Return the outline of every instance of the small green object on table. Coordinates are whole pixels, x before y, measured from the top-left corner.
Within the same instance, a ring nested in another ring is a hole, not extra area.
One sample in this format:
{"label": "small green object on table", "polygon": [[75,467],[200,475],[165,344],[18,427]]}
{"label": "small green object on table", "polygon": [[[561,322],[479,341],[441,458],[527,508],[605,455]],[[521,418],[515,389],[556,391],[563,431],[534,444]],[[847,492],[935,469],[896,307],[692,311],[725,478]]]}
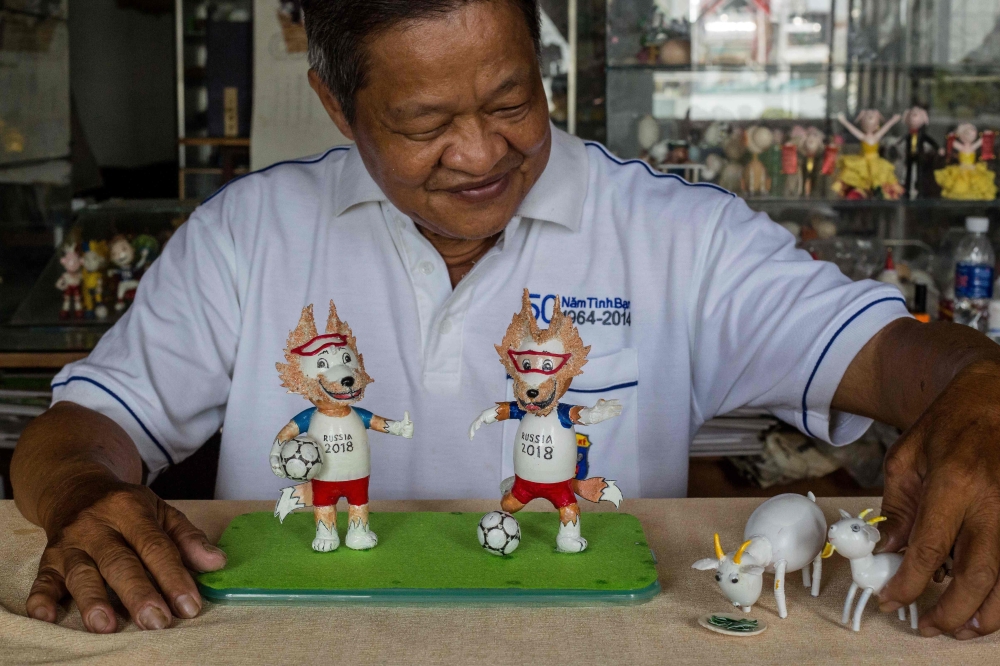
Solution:
{"label": "small green object on table", "polygon": [[758,621],[754,619],[734,619],[729,617],[717,615],[712,615],[709,619],[709,623],[713,625],[730,631],[743,633],[756,631],[758,627]]}
{"label": "small green object on table", "polygon": [[[581,554],[556,553],[554,545],[559,522],[555,512],[523,512],[516,515],[522,532],[519,548],[509,556],[498,557],[480,547],[475,533],[481,514],[425,512],[372,514],[371,526],[379,536],[379,546],[367,551],[352,551],[343,545],[335,552],[319,553],[310,549],[315,530],[312,512],[294,513],[281,524],[271,513],[259,512],[235,517],[217,544],[228,554],[228,564],[222,571],[198,574],[198,586],[208,601],[250,604],[340,603],[345,602],[394,604],[417,603],[509,603],[551,605],[634,604],[647,602],[660,592],[654,558],[637,518],[625,513],[591,513],[584,516],[583,529],[590,546]],[[338,514],[338,525],[347,526],[347,514]]]}

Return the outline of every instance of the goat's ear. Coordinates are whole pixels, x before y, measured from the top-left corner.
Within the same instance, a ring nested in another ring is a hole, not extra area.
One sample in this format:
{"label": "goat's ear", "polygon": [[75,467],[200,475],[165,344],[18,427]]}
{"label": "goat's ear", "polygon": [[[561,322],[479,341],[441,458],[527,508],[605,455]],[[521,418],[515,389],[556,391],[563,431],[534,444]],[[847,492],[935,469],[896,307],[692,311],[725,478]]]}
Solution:
{"label": "goat's ear", "polygon": [[740,573],[755,575],[762,575],[766,569],[764,567],[759,565],[748,564],[746,565],[742,565],[739,569]]}
{"label": "goat's ear", "polygon": [[839,509],[840,516],[845,519],[850,519],[852,518],[851,514],[846,511],[842,509]]}
{"label": "goat's ear", "polygon": [[880,539],[880,533],[878,529],[867,524],[864,528],[865,533],[870,541],[873,543],[877,543]]}
{"label": "goat's ear", "polygon": [[714,558],[705,558],[699,560],[692,564],[692,569],[703,570],[717,570],[720,562]]}

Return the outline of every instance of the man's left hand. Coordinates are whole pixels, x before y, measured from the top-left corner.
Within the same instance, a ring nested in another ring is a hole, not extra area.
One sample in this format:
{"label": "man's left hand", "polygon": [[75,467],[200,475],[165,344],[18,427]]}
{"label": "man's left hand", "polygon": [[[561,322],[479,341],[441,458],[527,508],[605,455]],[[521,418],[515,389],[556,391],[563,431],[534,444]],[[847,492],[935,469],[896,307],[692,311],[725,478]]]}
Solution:
{"label": "man's left hand", "polygon": [[948,633],[959,639],[974,638],[1000,630],[1000,419],[1000,364],[992,360],[968,365],[961,370],[919,418],[891,448],[885,462],[885,486],[882,512],[888,519],[882,530],[886,537],[881,550],[892,552],[906,546],[903,562],[898,572],[880,594],[881,609],[888,612],[915,601],[951,553],[954,558],[953,579],[934,607],[920,618],[919,630],[925,637]]}

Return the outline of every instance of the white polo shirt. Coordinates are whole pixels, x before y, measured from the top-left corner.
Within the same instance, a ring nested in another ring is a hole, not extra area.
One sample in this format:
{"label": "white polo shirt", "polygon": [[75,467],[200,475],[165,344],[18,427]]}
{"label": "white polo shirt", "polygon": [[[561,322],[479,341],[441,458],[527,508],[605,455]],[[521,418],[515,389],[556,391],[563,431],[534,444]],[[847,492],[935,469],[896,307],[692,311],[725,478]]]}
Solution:
{"label": "white polo shirt", "polygon": [[142,280],[135,303],[85,360],[67,366],[54,381],[54,401],[71,400],[109,415],[130,434],[151,471],[157,472],[189,455],[222,426],[222,441],[216,494],[217,498],[273,498],[289,481],[272,476],[267,455],[276,432],[310,403],[281,388],[275,365],[304,305],[314,303],[322,321],[330,298],[354,331],[368,372],[375,379],[359,406],[394,420],[408,410],[416,427],[413,440],[370,433],[373,498],[497,497],[499,481],[513,473],[512,447],[517,420],[483,427],[470,443],[467,428],[481,411],[497,401],[512,399],[511,385],[495,351],[527,286],[546,325],[556,296],[575,317],[591,358],[562,401],[590,406],[600,398],[621,400],[622,416],[579,430],[590,436],[589,473],[616,479],[626,497],[683,496],[686,492],[689,441],[705,420],[742,406],[764,407],[809,434],[840,445],[857,439],[869,425],[868,419],[830,412],[830,401],[850,361],[877,330],[908,312],[897,289],[870,281],[852,282],[832,264],[811,260],[786,230],[723,189],[653,172],[642,162],[617,160],[603,147],[554,130],[550,161],[499,240],[453,291],[443,259],[408,219],[389,202],[366,171],[355,147],[338,147],[316,157],[280,164],[234,181],[204,203],[178,231]]}

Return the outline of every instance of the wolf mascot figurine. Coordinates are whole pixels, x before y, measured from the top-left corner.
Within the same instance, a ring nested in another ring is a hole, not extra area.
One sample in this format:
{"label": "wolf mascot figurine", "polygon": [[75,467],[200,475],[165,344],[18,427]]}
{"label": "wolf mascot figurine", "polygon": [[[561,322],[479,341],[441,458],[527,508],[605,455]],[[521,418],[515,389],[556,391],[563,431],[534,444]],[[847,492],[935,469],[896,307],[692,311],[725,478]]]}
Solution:
{"label": "wolf mascot figurine", "polygon": [[524,290],[521,310],[513,319],[501,344],[495,347],[509,376],[513,378],[514,401],[500,403],[486,410],[475,420],[470,429],[470,440],[483,424],[510,419],[521,420],[515,435],[514,460],[515,476],[502,484],[502,510],[512,513],[519,511],[532,499],[540,497],[548,500],[558,509],[561,523],[556,542],[558,551],[569,553],[582,552],[588,543],[581,535],[579,506],[575,499],[576,495],[593,502],[607,500],[619,506],[622,496],[614,481],[596,477],[581,481],[576,479],[577,441],[574,425],[593,425],[620,415],[623,408],[617,400],[599,400],[594,407],[582,407],[559,402],[586,362],[590,347],[584,345],[573,322],[561,312],[557,295],[549,328],[541,331],[534,318],[528,292]]}
{"label": "wolf mascot figurine", "polygon": [[370,549],[377,544],[377,536],[369,527],[368,494],[370,467],[370,455],[366,430],[370,429],[412,439],[413,425],[406,411],[402,420],[393,421],[351,405],[363,399],[365,389],[373,380],[365,371],[362,355],[357,350],[356,341],[349,326],[339,319],[335,306],[331,300],[325,334],[318,335],[311,305],[304,307],[297,327],[290,332],[284,353],[286,362],[276,364],[283,386],[309,400],[315,406],[298,414],[278,433],[270,453],[271,470],[280,478],[288,476],[282,450],[285,444],[303,434],[319,448],[320,465],[309,472],[306,483],[283,489],[274,513],[281,521],[294,509],[313,506],[317,533],[311,547],[320,552],[334,551],[341,545],[336,524],[336,505],[341,496],[348,500],[349,526],[345,541],[347,547],[356,550]]}

